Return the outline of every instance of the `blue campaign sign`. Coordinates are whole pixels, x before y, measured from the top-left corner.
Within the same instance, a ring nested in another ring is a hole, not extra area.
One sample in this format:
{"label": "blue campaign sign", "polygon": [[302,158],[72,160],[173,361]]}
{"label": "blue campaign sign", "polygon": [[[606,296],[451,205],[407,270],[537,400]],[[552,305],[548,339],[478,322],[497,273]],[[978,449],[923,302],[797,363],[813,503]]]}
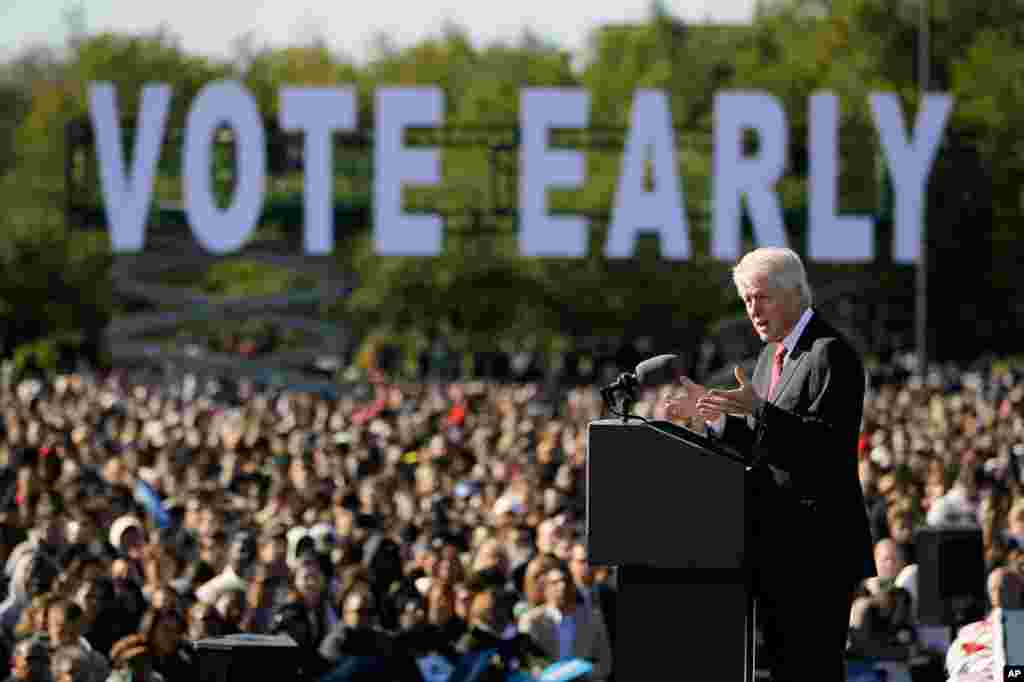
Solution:
{"label": "blue campaign sign", "polygon": [[546,668],[542,673],[538,682],[568,682],[590,673],[593,668],[593,664],[585,660],[576,658],[559,661]]}
{"label": "blue campaign sign", "polygon": [[134,492],[134,497],[144,508],[149,515],[153,518],[159,528],[168,528],[171,524],[171,519],[169,514],[164,507],[163,502],[159,494],[148,484],[140,479],[136,481]]}
{"label": "blue campaign sign", "polygon": [[479,679],[489,666],[492,658],[497,651],[496,649],[488,649],[483,651],[467,653],[459,660],[448,678],[447,682],[474,682]]}
{"label": "blue campaign sign", "polygon": [[509,674],[506,678],[506,682],[537,682],[536,678],[533,677],[525,673],[518,671]]}
{"label": "blue campaign sign", "polygon": [[416,664],[419,669],[424,682],[448,682],[455,667],[444,657],[436,654],[431,655],[422,657],[416,659]]}

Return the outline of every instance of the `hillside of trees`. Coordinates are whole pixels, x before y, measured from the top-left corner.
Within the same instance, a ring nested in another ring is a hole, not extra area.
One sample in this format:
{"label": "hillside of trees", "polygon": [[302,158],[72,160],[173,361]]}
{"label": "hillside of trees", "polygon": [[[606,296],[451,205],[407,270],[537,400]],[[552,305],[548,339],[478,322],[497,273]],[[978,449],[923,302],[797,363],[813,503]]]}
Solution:
{"label": "hillside of trees", "polygon": [[[165,82],[173,87],[169,128],[180,129],[195,93],[212,80],[239,79],[252,91],[266,120],[277,120],[278,90],[284,85],[356,85],[360,128],[372,128],[374,90],[382,85],[436,85],[444,91],[447,126],[509,129],[518,126],[519,91],[526,86],[585,87],[591,96],[590,126],[615,130],[628,125],[633,92],[642,87],[666,91],[681,141],[677,151],[695,256],[683,264],[660,259],[656,240],[641,240],[633,260],[605,259],[602,249],[622,155],[620,145],[587,148],[587,185],[579,191],[552,192],[552,209],[587,213],[591,217],[590,252],[584,260],[528,259],[518,256],[516,235],[514,186],[491,187],[491,161],[486,145],[444,148],[442,187],[407,194],[409,204],[447,215],[443,255],[431,259],[375,256],[368,224],[346,225],[336,236],[338,266],[354,273],[359,284],[347,301],[322,309],[323,317],[353,329],[358,338],[396,337],[420,347],[441,334],[457,348],[496,349],[529,342],[550,349],[565,348],[587,337],[652,337],[656,348],[698,339],[711,325],[740,312],[728,278],[728,264],[712,262],[708,254],[713,95],[724,89],[757,89],[780,97],[789,120],[790,164],[780,188],[793,246],[802,252],[806,209],[808,96],[821,90],[833,91],[841,100],[840,211],[875,214],[879,219],[880,263],[856,270],[879,282],[896,270],[886,259],[891,209],[866,96],[871,90],[896,92],[911,122],[920,102],[918,51],[919,3],[905,0],[767,0],[749,26],[684,23],[654,6],[644,24],[603,26],[592,33],[585,54],[573,54],[528,32],[509,44],[477,45],[458,24],[412,46],[396,47],[382,37],[372,57],[361,63],[346,56],[346,46],[317,41],[281,49],[264,48],[245,36],[235,40],[231,59],[217,60],[185,52],[176,36],[162,30],[140,35],[89,34],[75,30],[63,50],[33,49],[11,56],[0,67],[0,299],[4,357],[49,343],[97,345],[98,333],[120,311],[108,280],[112,257],[102,218],[84,226],[66,224],[66,128],[87,114],[87,86],[95,80],[116,83],[120,111],[134,121],[144,83]],[[1024,38],[1024,2],[1013,0],[978,4],[931,1],[929,89],[952,94],[955,103],[929,193],[929,230],[935,334],[943,335],[942,320],[973,321],[988,350],[1000,351],[1022,319],[1015,265],[1023,254],[1016,237],[1021,216],[1024,149],[1018,141],[1024,110],[1024,81],[1016,75]],[[158,180],[157,198],[180,197],[180,178],[168,171]],[[822,286],[855,270],[839,267],[815,270]],[[282,177],[277,191],[299,193],[300,178]]]}

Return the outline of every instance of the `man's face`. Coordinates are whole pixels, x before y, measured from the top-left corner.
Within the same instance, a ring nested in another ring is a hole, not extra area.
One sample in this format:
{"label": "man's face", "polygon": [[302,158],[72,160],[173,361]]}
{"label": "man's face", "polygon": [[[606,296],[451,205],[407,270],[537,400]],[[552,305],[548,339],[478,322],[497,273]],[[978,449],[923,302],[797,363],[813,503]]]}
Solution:
{"label": "man's face", "polygon": [[350,627],[367,627],[372,623],[373,615],[372,605],[364,594],[354,593],[349,596],[344,603],[343,618],[344,622]]}
{"label": "man's face", "polygon": [[593,571],[588,563],[586,547],[582,545],[577,544],[572,547],[570,558],[570,569],[577,585],[586,587],[592,585],[593,581]]}
{"label": "man's face", "polygon": [[568,579],[564,572],[559,569],[553,569],[544,574],[544,586],[546,602],[550,605],[558,607],[562,607],[567,603],[569,591],[568,588]]}
{"label": "man's face", "polygon": [[770,285],[768,279],[762,275],[755,275],[747,283],[742,292],[742,296],[748,317],[760,339],[766,342],[777,342],[782,340],[792,329],[799,318],[801,311],[800,295],[797,289],[789,290],[779,289]]}
{"label": "man's face", "polygon": [[66,644],[73,643],[77,638],[77,634],[73,625],[66,622],[65,613],[59,609],[55,609],[50,611],[47,618],[47,629],[50,640],[59,644]]}
{"label": "man's face", "polygon": [[898,550],[892,542],[888,542],[882,541],[876,546],[875,553],[876,568],[880,578],[895,578],[903,568],[903,563],[900,559]]}

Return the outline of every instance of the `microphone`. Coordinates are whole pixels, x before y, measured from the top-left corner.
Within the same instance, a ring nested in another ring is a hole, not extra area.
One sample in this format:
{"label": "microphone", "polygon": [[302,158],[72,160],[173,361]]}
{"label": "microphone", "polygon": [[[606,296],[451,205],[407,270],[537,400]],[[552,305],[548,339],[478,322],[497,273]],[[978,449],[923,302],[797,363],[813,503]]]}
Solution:
{"label": "microphone", "polygon": [[683,361],[678,355],[664,354],[641,362],[636,368],[636,380],[640,385],[650,387],[673,383],[686,373]]}
{"label": "microphone", "polygon": [[682,360],[678,355],[664,354],[644,361],[637,365],[634,373],[623,373],[613,382],[602,390],[611,393],[622,390],[632,392],[641,387],[652,387],[675,382],[679,376],[685,375],[685,368]]}

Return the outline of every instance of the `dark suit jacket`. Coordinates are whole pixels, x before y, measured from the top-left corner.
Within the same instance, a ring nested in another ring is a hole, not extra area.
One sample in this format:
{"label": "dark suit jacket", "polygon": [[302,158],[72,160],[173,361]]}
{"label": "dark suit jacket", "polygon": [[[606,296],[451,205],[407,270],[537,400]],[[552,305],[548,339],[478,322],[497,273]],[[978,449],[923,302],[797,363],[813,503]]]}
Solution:
{"label": "dark suit jacket", "polygon": [[[875,575],[872,540],[857,471],[857,445],[863,409],[865,378],[862,362],[853,347],[815,311],[786,361],[774,399],[748,419],[729,416],[721,437],[749,456],[754,465],[755,513],[765,549],[802,547],[807,556],[833,576],[845,585]],[[762,349],[751,382],[760,395],[765,396],[769,387],[776,343],[769,343]],[[769,566],[774,561],[784,564],[781,570],[791,570],[795,558],[787,552],[760,552],[758,566]]]}

